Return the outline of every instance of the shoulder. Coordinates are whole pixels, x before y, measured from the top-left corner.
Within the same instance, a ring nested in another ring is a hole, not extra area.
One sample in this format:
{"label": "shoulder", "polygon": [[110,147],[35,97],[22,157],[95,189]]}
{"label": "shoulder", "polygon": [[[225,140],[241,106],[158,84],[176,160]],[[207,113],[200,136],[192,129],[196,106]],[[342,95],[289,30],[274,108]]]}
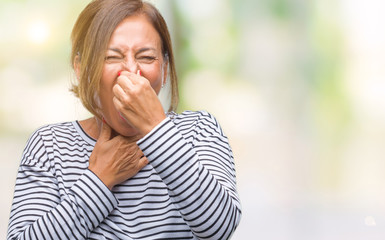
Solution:
{"label": "shoulder", "polygon": [[185,111],[179,114],[175,114],[172,120],[177,127],[182,130],[185,129],[199,129],[218,134],[223,135],[223,132],[221,127],[216,118],[210,113],[202,110],[203,111]]}
{"label": "shoulder", "polygon": [[32,133],[27,142],[23,152],[23,163],[25,164],[31,161],[35,161],[40,158],[44,158],[47,153],[47,148],[52,147],[54,139],[63,138],[71,139],[75,136],[77,131],[74,126],[74,122],[62,122],[60,123],[50,124],[44,125],[38,128]]}
{"label": "shoulder", "polygon": [[187,110],[189,111],[185,111],[179,114],[174,114],[174,117],[171,117],[174,121],[175,124],[188,123],[202,123],[213,124],[217,124],[217,122],[214,116],[208,112],[206,111],[200,110],[202,111],[191,111]]}
{"label": "shoulder", "polygon": [[48,138],[54,136],[52,135],[58,136],[73,135],[77,133],[77,131],[75,127],[74,126],[75,122],[63,122],[59,123],[43,125],[33,132],[30,138],[40,138],[44,139],[48,137]]}

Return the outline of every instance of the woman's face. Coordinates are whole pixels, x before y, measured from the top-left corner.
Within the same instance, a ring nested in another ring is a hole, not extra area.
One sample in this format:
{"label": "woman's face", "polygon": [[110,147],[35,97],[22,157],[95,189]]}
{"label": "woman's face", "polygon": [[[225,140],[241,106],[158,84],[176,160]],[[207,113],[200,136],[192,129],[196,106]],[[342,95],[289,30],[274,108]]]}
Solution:
{"label": "woman's face", "polygon": [[147,79],[157,94],[158,94],[161,88],[162,82],[167,77],[167,65],[164,61],[161,48],[161,40],[158,33],[144,15],[129,16],[119,24],[114,31],[110,39],[107,52],[105,54],[105,59],[100,86],[100,103],[103,117],[108,124],[118,133],[124,136],[135,136],[138,132],[124,120],[116,109],[113,103],[113,87],[115,84],[118,76],[121,71],[128,71],[136,74],[140,70],[141,75]]}

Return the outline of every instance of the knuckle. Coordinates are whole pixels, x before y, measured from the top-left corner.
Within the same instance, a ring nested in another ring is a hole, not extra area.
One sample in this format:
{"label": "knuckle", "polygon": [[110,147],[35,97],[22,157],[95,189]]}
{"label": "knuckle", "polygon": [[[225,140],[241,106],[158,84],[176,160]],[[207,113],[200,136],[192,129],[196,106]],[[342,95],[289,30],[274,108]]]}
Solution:
{"label": "knuckle", "polygon": [[134,87],[136,88],[131,89],[131,91],[130,91],[132,96],[134,97],[139,96],[141,91],[141,87],[139,86]]}
{"label": "knuckle", "polygon": [[131,101],[130,98],[125,96],[125,97],[122,98],[121,101],[123,104],[124,105],[129,105]]}
{"label": "knuckle", "polygon": [[114,85],[113,88],[113,92],[116,93],[119,87],[118,83]]}
{"label": "knuckle", "polygon": [[119,108],[121,108],[125,105],[127,105],[131,102],[131,98],[127,95],[121,95],[123,96],[119,96],[119,98],[115,97],[116,100],[115,101]]}

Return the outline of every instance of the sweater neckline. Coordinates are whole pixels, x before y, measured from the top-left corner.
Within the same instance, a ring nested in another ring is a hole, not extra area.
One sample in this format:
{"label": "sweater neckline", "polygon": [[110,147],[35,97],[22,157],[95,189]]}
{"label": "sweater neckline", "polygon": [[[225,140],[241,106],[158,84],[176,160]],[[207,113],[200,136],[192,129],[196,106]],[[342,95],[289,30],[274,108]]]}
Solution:
{"label": "sweater neckline", "polygon": [[74,127],[75,127],[76,130],[83,139],[88,143],[92,145],[95,145],[96,143],[96,139],[93,138],[87,134],[81,126],[78,120],[72,122]]}

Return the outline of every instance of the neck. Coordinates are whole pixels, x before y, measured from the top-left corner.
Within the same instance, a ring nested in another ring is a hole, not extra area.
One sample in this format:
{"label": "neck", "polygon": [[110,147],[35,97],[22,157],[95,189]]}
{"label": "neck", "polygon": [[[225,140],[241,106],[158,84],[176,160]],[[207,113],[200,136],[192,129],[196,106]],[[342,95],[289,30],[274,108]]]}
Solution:
{"label": "neck", "polygon": [[101,120],[95,117],[92,117],[87,119],[79,121],[79,123],[84,131],[92,138],[97,140],[99,136],[101,127]]}
{"label": "neck", "polygon": [[[96,117],[92,117],[87,119],[79,121],[80,124],[83,130],[92,138],[97,140],[100,134],[101,129],[102,125],[102,120]],[[141,136],[137,135],[135,136],[125,137],[126,140],[130,142],[135,142],[139,140]],[[111,129],[111,138],[113,138],[119,135],[121,135],[113,129]]]}

